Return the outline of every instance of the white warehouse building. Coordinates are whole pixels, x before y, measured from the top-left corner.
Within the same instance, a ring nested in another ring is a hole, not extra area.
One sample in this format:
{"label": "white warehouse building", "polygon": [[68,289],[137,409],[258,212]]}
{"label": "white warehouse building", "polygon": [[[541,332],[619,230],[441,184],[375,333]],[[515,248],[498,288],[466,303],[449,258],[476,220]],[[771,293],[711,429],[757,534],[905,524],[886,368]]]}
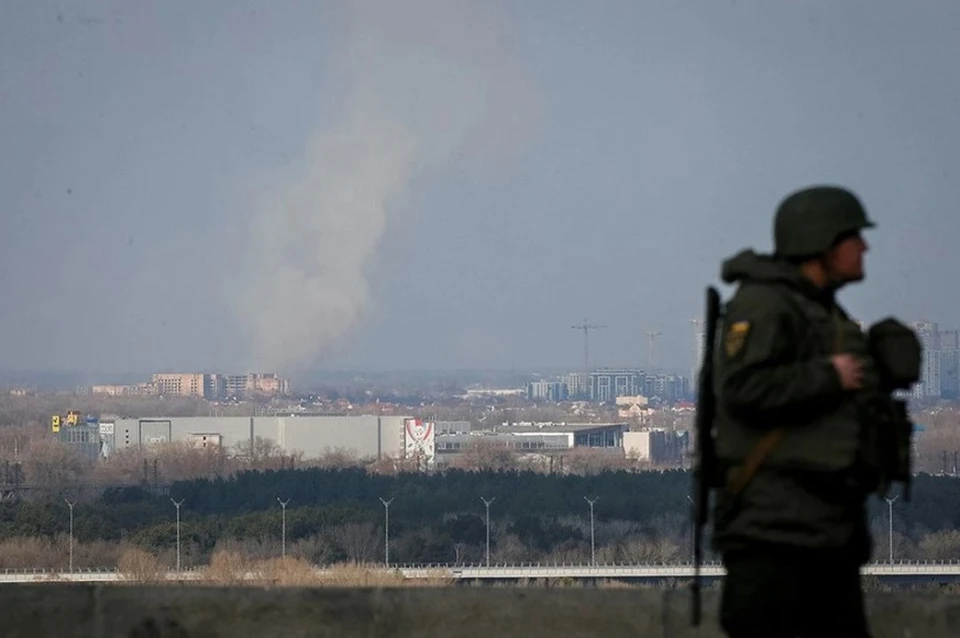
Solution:
{"label": "white warehouse building", "polygon": [[103,419],[99,422],[101,443],[105,453],[131,448],[141,449],[151,445],[172,442],[188,442],[201,447],[220,447],[230,450],[242,449],[259,437],[270,440],[286,453],[301,453],[309,459],[337,450],[347,451],[361,458],[402,458],[418,453],[432,461],[435,447],[433,425],[408,416],[372,416],[274,416],[252,417],[168,417]]}

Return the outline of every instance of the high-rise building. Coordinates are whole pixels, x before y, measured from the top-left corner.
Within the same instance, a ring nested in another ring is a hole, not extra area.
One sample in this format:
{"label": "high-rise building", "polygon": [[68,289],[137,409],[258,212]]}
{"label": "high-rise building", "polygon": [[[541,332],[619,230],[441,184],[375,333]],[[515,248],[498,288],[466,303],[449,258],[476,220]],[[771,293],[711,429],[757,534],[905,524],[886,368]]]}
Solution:
{"label": "high-rise building", "polygon": [[913,323],[912,327],[916,332],[922,347],[922,353],[921,376],[920,381],[913,389],[912,395],[917,398],[939,397],[941,392],[940,362],[941,358],[939,354],[940,346],[939,339],[940,335],[938,324],[934,322],[923,321]]}
{"label": "high-rise building", "polygon": [[548,401],[557,402],[566,400],[568,392],[566,384],[560,381],[549,381],[539,380],[528,383],[527,395],[529,400],[534,401]]}
{"label": "high-rise building", "polygon": [[585,400],[590,398],[589,387],[589,375],[585,372],[574,372],[563,376],[560,381],[566,385],[567,398],[572,399],[580,399]]}
{"label": "high-rise building", "polygon": [[940,383],[940,398],[953,400],[960,399],[960,331],[954,329],[940,332],[939,337],[939,350],[937,351]]}
{"label": "high-rise building", "polygon": [[644,371],[636,369],[598,369],[590,373],[590,400],[600,402],[613,402],[617,397],[638,395],[670,402],[685,398],[689,392],[688,380],[679,375]]}

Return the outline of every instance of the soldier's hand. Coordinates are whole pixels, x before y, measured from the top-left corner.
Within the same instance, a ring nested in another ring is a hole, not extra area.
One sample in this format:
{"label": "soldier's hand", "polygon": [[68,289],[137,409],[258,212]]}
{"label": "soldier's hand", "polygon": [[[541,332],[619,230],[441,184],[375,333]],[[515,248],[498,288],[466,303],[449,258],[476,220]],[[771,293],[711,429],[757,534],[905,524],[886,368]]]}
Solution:
{"label": "soldier's hand", "polygon": [[849,354],[839,354],[831,357],[831,361],[837,372],[841,381],[842,388],[846,390],[853,390],[861,388],[863,383],[863,364],[856,356]]}

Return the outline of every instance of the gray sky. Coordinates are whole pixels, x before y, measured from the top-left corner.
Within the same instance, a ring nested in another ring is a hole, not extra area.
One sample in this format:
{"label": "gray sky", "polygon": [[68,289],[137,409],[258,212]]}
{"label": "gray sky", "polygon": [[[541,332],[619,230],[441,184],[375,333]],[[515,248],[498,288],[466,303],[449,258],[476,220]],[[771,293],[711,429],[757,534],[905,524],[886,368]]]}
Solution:
{"label": "gray sky", "polygon": [[888,314],[960,325],[954,282],[960,233],[960,4],[953,0],[606,2],[531,0],[511,3],[417,0],[407,2],[179,1],[163,2],[7,0],[0,6],[0,308],[0,367],[7,369],[90,369],[108,372],[161,369],[443,368],[581,366],[582,340],[569,326],[586,318],[609,327],[591,335],[591,359],[598,365],[643,365],[648,329],[661,331],[660,361],[688,368],[693,340],[690,319],[702,312],[703,287],[718,278],[720,260],[746,246],[769,250],[772,211],[786,192],[815,181],[855,188],[880,226],[869,235],[868,281],[842,295],[852,314],[870,321]]}

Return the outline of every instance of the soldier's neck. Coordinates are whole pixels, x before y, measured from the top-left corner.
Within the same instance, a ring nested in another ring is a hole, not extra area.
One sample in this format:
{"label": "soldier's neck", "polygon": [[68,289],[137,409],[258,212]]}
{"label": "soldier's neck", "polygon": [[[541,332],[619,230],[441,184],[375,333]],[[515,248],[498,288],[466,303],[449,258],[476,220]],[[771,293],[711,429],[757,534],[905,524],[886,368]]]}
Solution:
{"label": "soldier's neck", "polygon": [[828,284],[828,277],[823,265],[819,260],[806,262],[800,265],[800,270],[802,275],[819,289],[822,290],[826,288]]}

